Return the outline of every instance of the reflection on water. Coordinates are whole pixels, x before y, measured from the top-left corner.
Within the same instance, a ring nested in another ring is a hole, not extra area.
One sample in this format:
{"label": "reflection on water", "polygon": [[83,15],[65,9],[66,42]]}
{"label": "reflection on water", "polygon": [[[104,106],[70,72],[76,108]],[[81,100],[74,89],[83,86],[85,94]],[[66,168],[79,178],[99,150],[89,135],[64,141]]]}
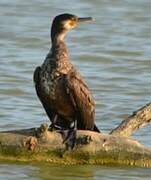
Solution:
{"label": "reflection on water", "polygon": [[[21,1],[1,0],[0,5],[0,85],[0,130],[16,129],[37,126],[43,122],[49,122],[35,92],[32,79],[33,73],[36,66],[41,64],[50,47],[49,33],[50,23],[55,15],[60,13],[67,12],[83,16],[90,16],[95,17],[96,22],[89,24],[84,24],[71,32],[66,39],[70,52],[72,63],[77,67],[85,78],[94,95],[96,102],[96,120],[98,125],[104,132],[108,132],[133,111],[150,101],[151,93],[151,85],[150,81],[151,77],[151,32],[151,4],[150,0],[137,1],[125,0],[105,0],[100,1],[96,0],[92,1],[88,0],[83,1],[79,0],[75,1],[71,0],[70,1],[64,0],[65,7],[60,5],[61,0],[36,0],[38,1],[31,0]],[[150,138],[151,134],[151,125],[134,134],[135,138],[139,139],[143,143],[151,146]],[[102,176],[101,172],[102,168],[97,169],[97,176],[94,169],[89,168],[92,173],[92,177]],[[124,178],[126,171],[120,171],[116,170],[117,174],[116,179],[119,179],[118,174]],[[72,173],[78,174],[74,167]],[[103,170],[108,174],[108,168]],[[65,171],[65,176],[67,175],[65,169],[59,168]]]}
{"label": "reflection on water", "polygon": [[37,175],[40,178],[43,180],[47,180],[51,179],[56,180],[62,180],[64,179],[69,180],[73,179],[74,180],[85,180],[83,179],[92,180],[111,180],[111,179],[115,180],[119,179],[120,180],[122,179],[127,180],[149,180],[151,175],[150,169],[132,168],[117,168],[105,167],[99,166],[101,167],[95,166],[90,166],[84,165],[86,166],[52,166],[46,166],[40,167],[40,169]]}
{"label": "reflection on water", "polygon": [[100,180],[98,179],[107,180],[111,180],[109,179],[118,180],[116,179],[122,180],[120,179],[127,180],[127,179],[134,180],[150,180],[150,178],[151,174],[150,169],[136,168],[122,168],[95,166],[90,166],[86,165],[82,166],[53,166],[44,164],[44,165],[36,167],[31,166],[19,165],[14,165],[2,164],[4,165],[0,165],[0,179],[5,180],[65,180],[63,179],[69,180],[73,179],[74,180],[85,180],[83,179],[92,180]]}

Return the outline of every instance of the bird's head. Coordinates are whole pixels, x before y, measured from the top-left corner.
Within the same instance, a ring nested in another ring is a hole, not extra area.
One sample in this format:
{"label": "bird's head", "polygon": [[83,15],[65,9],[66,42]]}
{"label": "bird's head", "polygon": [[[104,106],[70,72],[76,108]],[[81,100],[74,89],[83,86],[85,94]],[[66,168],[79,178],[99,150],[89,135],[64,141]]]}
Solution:
{"label": "bird's head", "polygon": [[53,21],[51,31],[51,36],[52,40],[56,38],[60,38],[61,41],[62,39],[63,41],[64,37],[68,31],[76,27],[79,23],[84,22],[85,22],[93,21],[93,18],[89,17],[81,17],[83,18],[70,14],[61,14],[57,16],[56,16]]}

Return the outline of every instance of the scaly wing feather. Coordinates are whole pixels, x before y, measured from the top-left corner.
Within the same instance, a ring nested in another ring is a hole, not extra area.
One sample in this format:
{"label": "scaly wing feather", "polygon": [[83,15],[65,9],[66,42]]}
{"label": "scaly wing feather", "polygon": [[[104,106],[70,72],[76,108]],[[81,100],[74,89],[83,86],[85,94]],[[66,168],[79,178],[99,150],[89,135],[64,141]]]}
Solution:
{"label": "scaly wing feather", "polygon": [[65,84],[66,86],[66,90],[69,95],[74,106],[77,114],[77,123],[78,129],[82,129],[93,130],[95,125],[94,126],[95,112],[95,103],[90,91],[80,75],[73,67],[72,69],[66,76]]}
{"label": "scaly wing feather", "polygon": [[51,111],[49,106],[48,108],[47,101],[46,103],[44,96],[43,98],[43,94],[41,88],[40,81],[40,77],[41,67],[36,67],[36,69],[35,69],[33,78],[35,85],[35,87],[37,95],[39,98],[47,114],[51,121],[53,121],[54,116],[55,118],[55,113],[52,112],[52,109]]}

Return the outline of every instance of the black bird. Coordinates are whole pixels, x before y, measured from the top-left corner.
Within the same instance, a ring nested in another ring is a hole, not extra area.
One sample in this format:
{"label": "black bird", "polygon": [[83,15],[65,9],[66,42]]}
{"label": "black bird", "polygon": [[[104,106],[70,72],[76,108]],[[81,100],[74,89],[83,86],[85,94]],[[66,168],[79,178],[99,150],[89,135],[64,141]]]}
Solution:
{"label": "black bird", "polygon": [[[83,79],[80,74],[70,62],[68,50],[64,41],[64,38],[68,31],[76,27],[81,22],[90,21],[94,20],[91,17],[81,18],[71,14],[62,14],[55,17],[52,24],[51,31],[51,38],[52,46],[45,60],[42,65],[36,68],[34,74],[34,79],[36,91],[39,98],[49,118],[52,123],[51,128],[57,128],[69,130],[68,136],[64,138],[64,142],[67,139],[75,139],[70,136],[76,136],[75,132],[71,133],[77,128],[83,130],[90,130],[99,132],[99,130],[95,124],[95,103],[91,93],[88,87]],[[70,146],[74,146],[74,143]]]}

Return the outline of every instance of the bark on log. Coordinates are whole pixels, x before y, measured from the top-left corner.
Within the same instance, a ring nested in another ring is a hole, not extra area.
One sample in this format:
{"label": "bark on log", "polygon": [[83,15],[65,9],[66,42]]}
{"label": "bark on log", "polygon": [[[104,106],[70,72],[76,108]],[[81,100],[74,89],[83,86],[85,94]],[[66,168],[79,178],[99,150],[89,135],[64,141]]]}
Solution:
{"label": "bark on log", "polygon": [[22,130],[2,132],[0,134],[0,162],[16,161],[27,162],[44,162],[62,164],[81,164],[120,165],[130,165],[144,167],[151,167],[151,148],[148,148],[142,145],[137,141],[130,138],[124,137],[129,135],[136,129],[141,127],[145,124],[151,120],[151,104],[147,104],[147,105],[140,109],[122,123],[119,127],[112,131],[111,135],[97,133],[90,131],[84,131],[78,130],[77,137],[76,146],[74,150],[68,151],[65,150],[65,144],[62,143],[62,137],[60,133],[56,132],[50,132],[47,125],[43,125],[39,128],[26,129]]}

